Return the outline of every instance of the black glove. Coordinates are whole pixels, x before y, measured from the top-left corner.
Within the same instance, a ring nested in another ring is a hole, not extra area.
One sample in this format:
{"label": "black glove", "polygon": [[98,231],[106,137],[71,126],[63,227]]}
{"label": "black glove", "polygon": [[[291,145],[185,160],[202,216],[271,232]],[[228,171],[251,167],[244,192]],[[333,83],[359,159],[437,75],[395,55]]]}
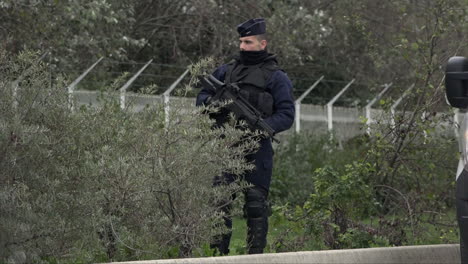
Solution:
{"label": "black glove", "polygon": [[211,104],[211,100],[212,98],[213,97],[209,96],[204,100],[204,104],[207,105]]}

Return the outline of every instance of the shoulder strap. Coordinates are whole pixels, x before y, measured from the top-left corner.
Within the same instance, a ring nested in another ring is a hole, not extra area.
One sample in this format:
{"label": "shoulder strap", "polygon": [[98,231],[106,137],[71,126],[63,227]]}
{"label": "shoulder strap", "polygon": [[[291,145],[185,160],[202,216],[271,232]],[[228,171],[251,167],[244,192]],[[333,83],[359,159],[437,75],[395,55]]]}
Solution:
{"label": "shoulder strap", "polygon": [[227,63],[227,70],[225,74],[225,83],[231,83],[231,77],[233,69],[237,66],[237,60],[234,59]]}
{"label": "shoulder strap", "polygon": [[283,71],[276,62],[272,61],[268,61],[270,62],[265,63],[260,67],[263,73],[264,79],[265,79],[265,83],[268,82],[268,81],[273,73],[279,70]]}

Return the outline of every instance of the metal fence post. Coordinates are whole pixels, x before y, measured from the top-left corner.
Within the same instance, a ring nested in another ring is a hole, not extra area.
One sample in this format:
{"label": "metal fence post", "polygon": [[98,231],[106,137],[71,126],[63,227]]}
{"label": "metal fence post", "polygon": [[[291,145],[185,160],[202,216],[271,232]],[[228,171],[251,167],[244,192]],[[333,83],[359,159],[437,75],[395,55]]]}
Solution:
{"label": "metal fence post", "polygon": [[319,79],[302,94],[295,102],[295,132],[298,133],[300,132],[300,121],[301,103],[304,98],[321,82],[324,77],[323,74]]}
{"label": "metal fence post", "polygon": [[80,81],[84,78],[85,78],[88,73],[99,63],[105,58],[103,57],[102,57],[99,59],[84,72],[67,87],[68,92],[69,106],[72,111],[74,110],[73,99],[73,93],[75,88]]}
{"label": "metal fence post", "polygon": [[121,109],[124,109],[125,107],[126,102],[125,101],[126,97],[125,96],[126,91],[128,88],[138,77],[150,64],[153,60],[154,59],[151,59],[134,75],[119,89],[120,93],[120,105]]}
{"label": "metal fence post", "polygon": [[392,83],[388,84],[386,84],[384,85],[384,89],[375,97],[365,106],[366,116],[366,123],[367,127],[366,131],[370,136],[370,126],[372,122],[372,120],[371,113],[370,113],[372,105],[374,105],[392,85]]}
{"label": "metal fence post", "polygon": [[170,106],[169,107],[170,94],[182,80],[188,73],[190,71],[187,69],[181,74],[177,80],[173,82],[169,88],[163,93],[163,100],[165,115],[165,121],[166,127],[169,122],[169,118]]}
{"label": "metal fence post", "polygon": [[340,96],[350,87],[353,82],[354,84],[355,79],[352,79],[335,97],[326,104],[327,108],[327,114],[328,128],[329,132],[331,132],[333,128],[333,115],[332,110],[333,112],[333,105]]}
{"label": "metal fence post", "polygon": [[300,132],[300,123],[301,107],[301,102],[297,102],[296,100],[295,105],[295,132],[298,133]]}
{"label": "metal fence post", "polygon": [[414,88],[415,84],[413,83],[403,94],[400,98],[396,100],[394,104],[392,105],[390,109],[391,113],[391,121],[392,129],[395,129],[396,122],[395,121],[395,115],[396,111],[395,110],[396,108],[402,101],[408,94],[409,96],[409,92]]}

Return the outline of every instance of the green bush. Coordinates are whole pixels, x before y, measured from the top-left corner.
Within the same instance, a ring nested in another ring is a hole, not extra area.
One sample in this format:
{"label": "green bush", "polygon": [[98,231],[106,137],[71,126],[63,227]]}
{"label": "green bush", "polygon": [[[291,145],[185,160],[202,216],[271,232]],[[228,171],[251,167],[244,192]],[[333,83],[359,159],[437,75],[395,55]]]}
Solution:
{"label": "green bush", "polygon": [[373,190],[369,178],[372,174],[372,167],[368,164],[361,164],[356,162],[351,165],[345,165],[345,172],[341,173],[335,169],[329,166],[317,169],[313,175],[315,190],[309,198],[302,208],[304,217],[306,217],[306,223],[313,237],[321,238],[327,248],[344,248],[348,241],[347,239],[351,234],[349,229],[359,227],[359,221],[368,217],[374,212],[376,203],[373,196]]}
{"label": "green bush", "polygon": [[330,166],[341,172],[344,170],[344,164],[349,164],[362,158],[366,153],[368,146],[368,141],[366,137],[357,137],[346,142],[342,146],[336,141],[331,139],[329,135],[313,135],[306,132],[294,135],[284,142],[275,150],[274,163],[274,168],[271,187],[270,191],[273,202],[280,204],[302,205],[314,191],[314,185],[313,174],[316,169],[326,166]]}
{"label": "green bush", "polygon": [[[223,201],[244,187],[241,183],[212,189],[212,178],[224,172],[240,173],[253,167],[242,158],[257,146],[243,131],[232,128],[212,129],[212,122],[203,112],[211,109],[182,110],[178,105],[172,105],[169,122],[165,122],[165,111],[160,107],[149,107],[137,113],[120,109],[116,95],[103,90],[99,107],[83,106],[72,112],[69,107],[68,95],[62,80],[55,80],[53,85],[43,63],[38,61],[35,53],[26,52],[17,57],[11,57],[4,53],[0,54],[1,75],[0,84],[0,153],[0,260],[15,261],[15,256],[29,262],[44,260],[78,260],[84,262],[189,256],[224,230],[218,227],[222,217],[217,208],[219,201]],[[24,73],[17,89],[10,84]]]}
{"label": "green bush", "polygon": [[272,217],[273,228],[281,226],[284,231],[274,238],[272,246],[279,251],[288,251],[402,245],[445,243],[456,243],[458,231],[454,215],[454,176],[457,156],[454,138],[441,132],[445,129],[443,120],[445,116],[425,124],[421,124],[415,129],[427,128],[424,133],[413,132],[411,141],[403,142],[401,150],[396,148],[399,139],[383,124],[373,127],[374,134],[370,137],[359,137],[344,143],[342,148],[335,147],[328,140],[297,136],[279,148],[277,152],[275,172],[272,187],[272,199],[276,202],[277,206]]}

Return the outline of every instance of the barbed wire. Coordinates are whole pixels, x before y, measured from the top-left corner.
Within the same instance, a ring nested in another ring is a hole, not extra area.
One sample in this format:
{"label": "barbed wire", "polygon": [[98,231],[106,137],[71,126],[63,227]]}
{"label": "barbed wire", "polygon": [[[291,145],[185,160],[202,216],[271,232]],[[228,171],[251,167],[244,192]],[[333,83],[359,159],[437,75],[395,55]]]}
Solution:
{"label": "barbed wire", "polygon": [[[151,62],[145,72],[141,73],[136,82],[132,86],[136,88],[144,87],[145,85],[140,83],[148,82],[147,86],[155,84],[159,86],[164,87],[170,83],[170,80],[174,80],[178,78],[183,71],[183,69],[187,69],[190,65],[183,66],[179,64],[172,64],[153,62]],[[99,66],[89,74],[91,75],[103,77],[103,81],[110,81],[121,75],[125,72],[129,72],[130,74],[137,72],[140,67],[148,63],[146,62],[128,61],[120,61],[109,58],[105,58],[103,63],[107,63],[107,67],[99,69]],[[289,70],[288,74],[293,83],[293,92],[295,96],[298,96],[305,92],[319,77],[311,76],[309,77],[304,75],[303,71],[293,70]],[[332,79],[322,79],[318,88],[312,94],[320,94],[324,89],[328,90],[332,87],[335,91],[339,86],[343,86],[350,82],[348,80]],[[65,69],[57,71],[60,72],[76,75],[80,74],[85,70],[76,70]],[[352,87],[365,87],[366,83],[355,81]],[[163,69],[181,69],[180,73],[172,71],[168,72]],[[118,71],[114,70],[120,65],[129,68]],[[161,72],[161,74],[151,73],[153,67],[160,67],[154,71]],[[287,68],[293,68],[300,65],[294,65]],[[355,98],[362,96],[351,96]],[[321,95],[320,97],[329,97]],[[366,98],[360,98],[364,100]]]}

